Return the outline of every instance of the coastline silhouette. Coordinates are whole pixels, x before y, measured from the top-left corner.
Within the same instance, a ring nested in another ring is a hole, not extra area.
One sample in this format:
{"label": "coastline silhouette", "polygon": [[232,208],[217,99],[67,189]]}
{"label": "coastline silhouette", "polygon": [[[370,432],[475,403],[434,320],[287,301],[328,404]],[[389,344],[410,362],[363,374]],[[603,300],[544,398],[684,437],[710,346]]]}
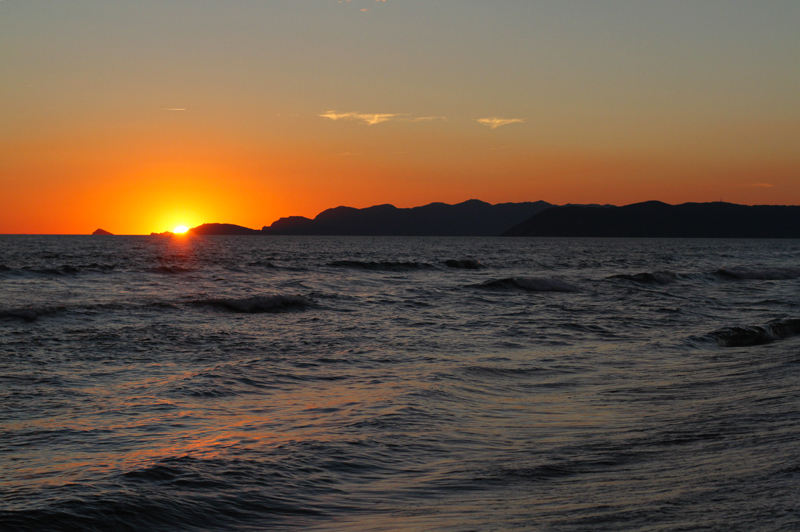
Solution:
{"label": "coastline silhouette", "polygon": [[[415,208],[399,208],[386,204],[359,209],[342,206],[325,210],[312,219],[300,216],[284,217],[259,230],[228,223],[208,223],[189,229],[188,233],[207,236],[224,235],[432,236],[583,237],[688,238],[800,238],[800,206],[757,205],[751,206],[720,202],[671,205],[655,200],[618,207],[610,205],[572,205],[556,206],[543,201],[492,205],[477,199],[455,204],[435,203]],[[167,231],[152,236],[172,236],[173,232]],[[92,234],[111,234],[100,229]]]}

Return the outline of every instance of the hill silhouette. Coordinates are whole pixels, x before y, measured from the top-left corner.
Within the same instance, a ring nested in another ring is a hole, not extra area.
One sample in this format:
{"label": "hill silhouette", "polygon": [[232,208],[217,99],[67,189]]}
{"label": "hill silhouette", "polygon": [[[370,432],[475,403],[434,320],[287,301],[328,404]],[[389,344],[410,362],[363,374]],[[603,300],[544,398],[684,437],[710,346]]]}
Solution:
{"label": "hill silhouette", "polygon": [[206,223],[188,230],[188,232],[199,235],[259,235],[263,233],[261,231],[232,224],[222,223]]}
{"label": "hill silhouette", "polygon": [[398,208],[392,205],[379,205],[362,209],[339,207],[325,210],[313,219],[296,216],[282,218],[271,225],[263,227],[262,232],[269,235],[337,235],[390,236],[495,236],[539,212],[550,207],[549,203],[543,201],[492,205],[478,200],[469,200],[455,205],[436,203],[414,208]]}
{"label": "hill silhouette", "polygon": [[113,234],[109,232],[104,230],[104,229],[99,228],[93,232],[92,235],[109,235],[113,236]]}
{"label": "hill silhouette", "polygon": [[665,237],[688,238],[800,238],[800,206],[747,206],[720,202],[671,205],[656,200],[621,207],[571,206],[554,207],[541,212],[503,233],[504,236],[602,237]]}

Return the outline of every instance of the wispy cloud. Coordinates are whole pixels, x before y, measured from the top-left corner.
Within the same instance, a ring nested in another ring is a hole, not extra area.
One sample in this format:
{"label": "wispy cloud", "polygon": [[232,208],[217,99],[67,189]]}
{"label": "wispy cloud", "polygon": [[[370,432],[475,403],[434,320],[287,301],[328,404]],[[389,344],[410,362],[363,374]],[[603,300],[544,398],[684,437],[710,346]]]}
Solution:
{"label": "wispy cloud", "polygon": [[392,113],[372,114],[353,112],[346,112],[328,111],[318,116],[333,120],[352,120],[361,121],[369,125],[374,125],[383,122],[392,121],[412,123],[417,122],[429,122],[437,120],[447,121],[447,118],[443,116],[430,116],[414,117],[407,113]]}
{"label": "wispy cloud", "polygon": [[522,123],[526,120],[517,118],[511,119],[506,119],[495,117],[491,118],[481,118],[476,121],[480,123],[488,126],[493,129],[509,124],[516,123]]}
{"label": "wispy cloud", "polygon": [[347,120],[360,120],[370,125],[374,125],[389,120],[402,115],[396,114],[365,114],[354,112],[338,113],[335,111],[329,111],[319,116],[333,120],[338,120],[342,119]]}
{"label": "wispy cloud", "polygon": [[762,188],[771,188],[775,186],[773,184],[763,183],[750,183],[749,184],[745,184],[743,185],[749,187]]}
{"label": "wispy cloud", "polygon": [[338,113],[335,111],[329,111],[320,115],[321,117],[328,118],[332,120],[347,119],[353,119],[359,115],[351,112],[349,113]]}
{"label": "wispy cloud", "polygon": [[443,116],[427,116],[425,117],[417,117],[408,119],[405,121],[416,122],[425,122],[429,121],[440,120],[447,121],[447,118]]}
{"label": "wispy cloud", "polygon": [[165,108],[163,109],[160,110],[167,111],[186,111],[186,108]]}

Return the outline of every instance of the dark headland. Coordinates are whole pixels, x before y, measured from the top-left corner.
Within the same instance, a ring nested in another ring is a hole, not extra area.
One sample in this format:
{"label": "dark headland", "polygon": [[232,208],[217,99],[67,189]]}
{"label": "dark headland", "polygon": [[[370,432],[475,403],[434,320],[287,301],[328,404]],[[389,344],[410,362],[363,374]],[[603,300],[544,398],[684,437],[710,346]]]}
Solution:
{"label": "dark headland", "polygon": [[297,216],[282,218],[260,230],[224,223],[208,223],[188,230],[195,235],[330,235],[353,236],[497,236],[586,237],[709,238],[800,238],[800,206],[747,206],[720,202],[671,205],[656,200],[619,207],[607,205],[576,205],[554,206],[543,201],[492,205],[478,200],[470,200],[456,205],[436,203],[414,208],[398,208],[391,205],[380,205],[366,208],[338,207],[325,210],[313,219]]}
{"label": "dark headland", "polygon": [[313,219],[302,217],[282,218],[271,225],[262,228],[262,233],[270,235],[341,235],[364,236],[496,236],[552,205],[543,201],[492,205],[478,200],[471,200],[454,205],[436,203],[414,208],[398,208],[392,205],[381,205],[360,209],[349,207],[339,207],[325,210]]}
{"label": "dark headland", "polygon": [[568,206],[552,207],[505,231],[503,236],[588,237],[708,238],[800,238],[800,206],[748,206],[721,202],[672,205],[656,201],[649,201],[620,207]]}
{"label": "dark headland", "polygon": [[99,228],[93,232],[92,235],[109,235],[113,236],[113,234],[100,228]]}
{"label": "dark headland", "polygon": [[263,233],[261,231],[240,226],[232,224],[222,223],[206,223],[191,229],[188,232],[199,235],[259,235]]}

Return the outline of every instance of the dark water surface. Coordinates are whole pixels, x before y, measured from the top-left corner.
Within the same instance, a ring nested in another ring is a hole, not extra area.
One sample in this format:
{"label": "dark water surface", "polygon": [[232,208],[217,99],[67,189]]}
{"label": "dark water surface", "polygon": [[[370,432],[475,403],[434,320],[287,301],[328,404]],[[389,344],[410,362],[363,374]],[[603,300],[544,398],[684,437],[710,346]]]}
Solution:
{"label": "dark water surface", "polygon": [[0,236],[0,530],[555,530],[559,531],[800,530],[800,240],[697,240],[263,237],[92,237]]}

